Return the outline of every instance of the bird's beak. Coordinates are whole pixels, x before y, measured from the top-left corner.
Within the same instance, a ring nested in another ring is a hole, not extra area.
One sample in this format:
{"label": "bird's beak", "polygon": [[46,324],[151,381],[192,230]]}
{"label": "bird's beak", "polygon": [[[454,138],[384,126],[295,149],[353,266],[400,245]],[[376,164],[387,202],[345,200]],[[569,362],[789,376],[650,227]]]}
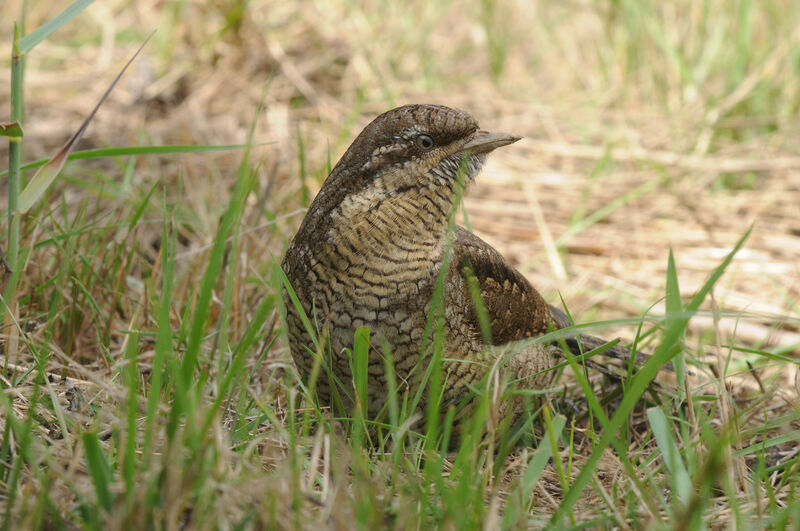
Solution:
{"label": "bird's beak", "polygon": [[505,133],[498,133],[482,130],[478,130],[466,144],[461,149],[461,151],[469,151],[474,154],[487,153],[497,148],[514,143],[523,138],[517,135]]}

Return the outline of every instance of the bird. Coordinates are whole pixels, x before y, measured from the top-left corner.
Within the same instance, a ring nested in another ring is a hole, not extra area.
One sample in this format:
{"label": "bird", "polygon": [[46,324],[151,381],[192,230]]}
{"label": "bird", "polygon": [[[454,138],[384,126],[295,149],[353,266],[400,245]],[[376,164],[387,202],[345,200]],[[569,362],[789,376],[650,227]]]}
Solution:
{"label": "bird", "polygon": [[[527,341],[572,324],[564,312],[551,305],[501,253],[474,234],[452,223],[455,202],[460,192],[476,178],[491,152],[521,140],[519,135],[483,130],[469,113],[441,105],[413,104],[394,108],[374,118],[353,141],[326,178],[289,245],[281,265],[288,285],[283,291],[289,347],[300,377],[307,382],[318,366],[313,388],[320,403],[335,406],[337,396],[345,414],[352,414],[356,408],[351,355],[355,330],[369,327],[366,403],[359,406],[373,419],[386,413],[389,389],[385,356],[390,356],[396,380],[407,387],[422,386],[425,360],[430,360],[432,345],[429,321],[438,284],[443,287],[443,323],[441,335],[442,383],[439,408],[468,406],[479,383],[496,374],[509,379],[519,388],[547,390],[556,371],[551,370],[564,356],[560,343]],[[569,348],[577,352],[605,344],[603,340],[589,336],[570,337]],[[432,398],[423,393],[417,407],[423,410]]]}

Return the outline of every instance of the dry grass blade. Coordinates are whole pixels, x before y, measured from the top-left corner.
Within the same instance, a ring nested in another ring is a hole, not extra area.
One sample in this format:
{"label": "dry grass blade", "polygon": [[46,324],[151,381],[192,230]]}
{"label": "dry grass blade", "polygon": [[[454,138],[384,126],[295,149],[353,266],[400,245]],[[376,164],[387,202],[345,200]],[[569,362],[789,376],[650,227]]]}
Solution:
{"label": "dry grass blade", "polygon": [[21,213],[27,212],[46,191],[57,177],[66,162],[69,155],[80,140],[97,112],[128,68],[133,62],[153,35],[154,31],[148,36],[135,53],[128,61],[108,87],[100,99],[81,125],[50,160],[38,169],[31,180],[20,194],[17,211]]}

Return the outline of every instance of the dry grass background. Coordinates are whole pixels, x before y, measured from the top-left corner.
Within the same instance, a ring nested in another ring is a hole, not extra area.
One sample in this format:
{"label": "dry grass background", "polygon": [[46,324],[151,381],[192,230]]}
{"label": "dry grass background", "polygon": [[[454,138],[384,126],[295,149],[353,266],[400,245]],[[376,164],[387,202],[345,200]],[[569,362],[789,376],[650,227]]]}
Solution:
{"label": "dry grass background", "polygon": [[[293,3],[251,4],[233,29],[225,27],[228,5],[185,4],[170,8],[145,2],[136,6],[108,3],[88,9],[75,27],[68,26],[27,60],[27,148],[34,159],[51,154],[96,102],[118,65],[132,53],[150,28],[158,28],[154,41],[94,122],[84,146],[172,143],[218,144],[243,143],[262,95],[266,106],[254,140],[273,144],[262,149],[264,178],[274,182],[276,196],[289,198],[298,188],[298,134],[303,140],[307,167],[315,170],[304,183],[315,192],[329,158],[334,161],[361,127],[376,114],[394,105],[425,100],[468,109],[486,127],[522,133],[527,140],[497,155],[469,194],[468,209],[473,228],[513,259],[546,294],[560,290],[578,315],[598,307],[603,317],[637,315],[663,293],[667,248],[674,248],[685,290],[691,293],[751,223],[755,225],[753,236],[729,273],[719,303],[727,310],[798,318],[800,235],[800,154],[796,153],[794,113],[774,116],[717,116],[749,97],[759,84],[781,83],[777,76],[792,76],[790,51],[796,53],[800,32],[762,44],[764,57],[735,89],[710,83],[694,86],[659,77],[679,74],[659,50],[643,50],[641,61],[654,61],[640,82],[636,72],[614,72],[627,57],[596,57],[605,51],[611,6],[576,3],[562,6],[539,3],[497,6],[499,20],[487,31],[505,32],[506,62],[499,81],[492,82],[486,27],[481,24],[480,5],[469,5],[467,11],[455,4],[417,5],[413,13],[424,21],[418,29],[407,10],[377,2],[349,8],[337,2],[300,6]],[[231,186],[221,174],[239,155],[225,154],[212,157],[191,155],[173,162],[172,179],[180,164],[187,166],[187,200],[214,224],[214,201]],[[662,17],[674,17],[674,46],[683,46],[695,28],[680,5],[663,7]],[[576,217],[597,213],[622,198],[621,204],[581,231],[568,231]],[[546,260],[541,234],[544,227],[566,255],[556,262]],[[53,5],[31,5],[30,24],[53,13]],[[797,344],[797,334],[771,338],[781,344]],[[8,102],[8,70],[4,70],[0,94]],[[287,237],[300,221],[296,216],[283,223]],[[12,3],[5,11],[7,22],[17,11]],[[139,185],[147,184],[147,173],[135,175]],[[629,199],[623,197],[643,185],[647,188]],[[535,211],[542,211],[545,225],[537,224]],[[296,200],[287,204],[287,213],[300,206]],[[82,191],[66,189],[69,197]]]}
{"label": "dry grass background", "polygon": [[[800,9],[791,1],[710,3],[687,0],[672,2],[410,2],[406,4],[376,1],[173,3],[113,0],[94,4],[36,49],[26,63],[26,160],[51,155],[90,110],[120,66],[154,28],[157,34],[95,119],[80,148],[143,144],[242,144],[263,100],[254,135],[259,171],[259,192],[247,200],[233,326],[242,330],[264,289],[259,283],[302,219],[302,207],[354,136],[374,115],[399,104],[414,102],[442,103],[470,111],[485,128],[524,134],[525,140],[497,153],[465,198],[471,227],[512,260],[553,303],[562,295],[578,322],[662,314],[668,250],[675,253],[682,293],[693,294],[751,224],[754,231],[713,292],[717,306],[692,319],[687,343],[701,356],[727,356],[728,343],[777,352],[798,359],[800,348],[800,96]],[[177,207],[179,246],[177,267],[184,275],[175,293],[185,293],[198,276],[235,178],[240,152],[140,158],[132,175],[121,177],[125,165],[106,160],[72,163],[50,197],[55,207],[63,199],[66,211],[112,225],[119,205],[157,185]],[[156,205],[135,232],[135,253],[117,315],[108,316],[109,352],[121,351],[133,306],[148,295],[140,277],[150,274],[146,262],[157,257],[162,225]],[[51,367],[70,366],[71,375],[113,391],[108,362],[99,345],[97,321],[84,317]],[[749,396],[764,381],[779,413],[797,408],[800,383],[796,364],[782,364],[776,374],[757,356],[761,368],[751,373],[737,352],[733,383]],[[55,248],[44,248],[26,268],[28,287],[42,284],[64,258]],[[30,2],[28,26],[33,29],[58,11],[51,2]],[[8,28],[21,11],[19,0],[10,0],[0,11],[0,27]],[[9,107],[8,60],[0,71],[0,102]],[[617,323],[600,332],[632,339],[636,327]],[[281,343],[268,354],[278,365],[287,358]],[[10,33],[4,29],[0,50],[10,50]],[[30,226],[29,238],[42,237],[46,229]]]}

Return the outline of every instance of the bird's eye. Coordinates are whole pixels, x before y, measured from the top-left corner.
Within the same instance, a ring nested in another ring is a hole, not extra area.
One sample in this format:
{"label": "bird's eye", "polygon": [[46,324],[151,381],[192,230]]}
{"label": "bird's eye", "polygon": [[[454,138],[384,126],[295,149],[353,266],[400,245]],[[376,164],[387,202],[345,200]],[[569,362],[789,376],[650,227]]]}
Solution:
{"label": "bird's eye", "polygon": [[415,139],[415,145],[420,149],[424,151],[428,151],[434,147],[434,142],[431,136],[424,134],[419,134]]}

